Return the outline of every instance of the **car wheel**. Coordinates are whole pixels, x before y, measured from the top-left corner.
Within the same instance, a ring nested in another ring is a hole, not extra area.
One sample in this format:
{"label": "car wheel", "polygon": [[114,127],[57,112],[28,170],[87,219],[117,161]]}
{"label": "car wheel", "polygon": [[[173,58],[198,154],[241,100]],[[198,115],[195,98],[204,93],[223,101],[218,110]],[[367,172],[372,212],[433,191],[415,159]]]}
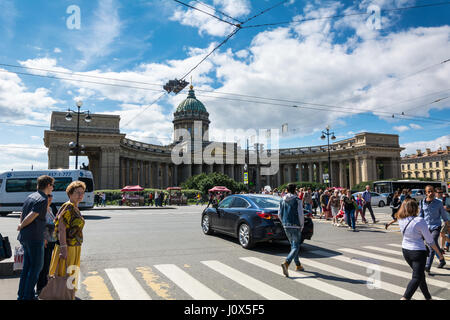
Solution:
{"label": "car wheel", "polygon": [[254,245],[252,237],[251,232],[250,226],[246,223],[242,223],[239,227],[238,236],[239,242],[243,248],[248,249],[252,248]]}
{"label": "car wheel", "polygon": [[213,230],[211,228],[210,218],[208,214],[204,214],[202,217],[202,230],[204,234],[209,235],[213,234]]}
{"label": "car wheel", "polygon": [[384,207],[385,205],[384,201],[380,201],[378,206],[380,207]]}

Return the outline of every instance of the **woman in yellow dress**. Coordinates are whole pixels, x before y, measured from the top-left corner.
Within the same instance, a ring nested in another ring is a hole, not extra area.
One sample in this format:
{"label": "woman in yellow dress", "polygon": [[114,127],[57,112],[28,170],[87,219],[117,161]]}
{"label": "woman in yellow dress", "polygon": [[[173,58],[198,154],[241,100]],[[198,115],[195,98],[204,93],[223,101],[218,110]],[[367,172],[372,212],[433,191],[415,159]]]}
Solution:
{"label": "woman in yellow dress", "polygon": [[85,183],[80,181],[74,181],[66,188],[66,192],[70,200],[62,205],[55,220],[55,235],[58,240],[53,251],[49,273],[51,276],[57,271],[57,276],[64,276],[67,274],[73,277],[73,283],[75,290],[78,289],[78,285],[80,270],[80,265],[81,247],[83,240],[83,229],[85,222],[79,210],[78,205],[83,199],[86,188]]}

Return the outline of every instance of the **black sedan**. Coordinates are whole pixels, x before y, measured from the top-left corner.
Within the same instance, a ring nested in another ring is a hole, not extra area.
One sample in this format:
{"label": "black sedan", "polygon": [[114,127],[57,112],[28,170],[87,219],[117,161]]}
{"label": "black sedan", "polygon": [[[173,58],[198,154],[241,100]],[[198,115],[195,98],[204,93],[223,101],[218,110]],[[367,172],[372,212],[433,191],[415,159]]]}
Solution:
{"label": "black sedan", "polygon": [[[281,199],[279,196],[251,194],[230,195],[220,202],[219,206],[215,208],[207,208],[202,214],[201,223],[202,229],[205,234],[209,235],[215,232],[226,234],[238,238],[240,243],[243,248],[250,249],[258,242],[262,242],[272,240],[283,240],[287,239],[283,228],[281,222],[278,217],[278,210]],[[305,238],[310,240],[313,234],[313,223],[310,213],[305,213],[305,224],[302,233],[302,243]]]}

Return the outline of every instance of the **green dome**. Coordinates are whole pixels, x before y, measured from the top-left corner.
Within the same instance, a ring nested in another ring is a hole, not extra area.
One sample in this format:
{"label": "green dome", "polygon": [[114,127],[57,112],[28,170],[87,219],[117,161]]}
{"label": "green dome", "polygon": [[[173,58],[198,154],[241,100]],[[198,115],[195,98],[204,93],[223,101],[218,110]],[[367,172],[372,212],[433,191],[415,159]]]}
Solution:
{"label": "green dome", "polygon": [[207,113],[207,111],[203,103],[198,100],[197,99],[194,92],[193,88],[191,85],[188,96],[185,100],[180,103],[176,110],[176,113],[181,112],[192,112]]}

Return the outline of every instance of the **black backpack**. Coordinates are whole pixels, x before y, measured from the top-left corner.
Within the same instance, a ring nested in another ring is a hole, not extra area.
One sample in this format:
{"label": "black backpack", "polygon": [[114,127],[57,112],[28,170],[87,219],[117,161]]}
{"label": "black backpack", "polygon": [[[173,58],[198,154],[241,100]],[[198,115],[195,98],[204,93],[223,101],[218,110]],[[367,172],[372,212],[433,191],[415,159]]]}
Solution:
{"label": "black backpack", "polygon": [[11,258],[12,254],[11,247],[8,237],[2,237],[1,233],[0,236],[0,261],[2,260]]}

